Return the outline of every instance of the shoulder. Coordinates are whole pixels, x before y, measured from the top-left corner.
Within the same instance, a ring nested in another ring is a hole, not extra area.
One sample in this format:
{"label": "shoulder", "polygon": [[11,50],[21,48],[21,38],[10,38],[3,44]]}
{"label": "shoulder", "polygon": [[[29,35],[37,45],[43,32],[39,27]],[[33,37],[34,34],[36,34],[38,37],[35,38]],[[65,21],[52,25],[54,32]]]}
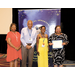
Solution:
{"label": "shoulder", "polygon": [[63,36],[68,36],[64,33],[62,33]]}
{"label": "shoulder", "polygon": [[7,34],[7,35],[11,34],[11,32],[10,30]]}
{"label": "shoulder", "polygon": [[6,38],[11,37],[12,37],[12,32],[11,31],[7,33]]}
{"label": "shoulder", "polygon": [[37,32],[35,28],[32,28],[32,32],[34,32],[34,34],[37,34]]}
{"label": "shoulder", "polygon": [[40,34],[36,35],[38,36],[42,35]]}
{"label": "shoulder", "polygon": [[46,37],[48,37],[47,33],[46,35],[45,33]]}
{"label": "shoulder", "polygon": [[36,31],[36,29],[34,28],[31,29],[34,31]]}
{"label": "shoulder", "polygon": [[21,31],[23,31],[27,29],[27,27],[24,27],[24,29],[23,27]]}
{"label": "shoulder", "polygon": [[56,34],[54,33],[53,33],[49,36],[54,36]]}
{"label": "shoulder", "polygon": [[22,30],[26,30],[27,28],[28,27],[24,27],[23,29],[22,27]]}
{"label": "shoulder", "polygon": [[40,37],[41,35],[42,34],[38,34],[37,37]]}
{"label": "shoulder", "polygon": [[17,31],[16,32],[17,34],[21,34]]}

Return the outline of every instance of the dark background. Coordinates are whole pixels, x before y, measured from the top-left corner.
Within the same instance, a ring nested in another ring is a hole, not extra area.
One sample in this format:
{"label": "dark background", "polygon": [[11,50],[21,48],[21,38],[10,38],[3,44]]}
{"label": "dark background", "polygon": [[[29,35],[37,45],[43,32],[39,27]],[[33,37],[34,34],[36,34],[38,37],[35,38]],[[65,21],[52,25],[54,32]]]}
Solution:
{"label": "dark background", "polygon": [[[66,60],[75,60],[75,46],[74,45],[75,39],[74,35],[75,37],[74,31],[75,33],[74,29],[75,31],[75,9],[73,8],[61,8],[61,18],[62,32],[66,34],[67,34],[69,42],[69,43],[66,47],[66,51],[65,49],[66,53],[66,57],[65,55]],[[6,54],[7,52],[7,45],[5,40],[6,36],[6,34],[0,34],[0,53],[2,53]],[[12,22],[17,24],[17,32],[19,28],[18,25],[18,9],[25,9],[23,8],[14,8],[12,9],[13,21]],[[27,9],[29,8],[24,8]],[[38,7],[38,9],[39,9],[39,8]],[[41,9],[42,9],[42,8],[41,7]]]}

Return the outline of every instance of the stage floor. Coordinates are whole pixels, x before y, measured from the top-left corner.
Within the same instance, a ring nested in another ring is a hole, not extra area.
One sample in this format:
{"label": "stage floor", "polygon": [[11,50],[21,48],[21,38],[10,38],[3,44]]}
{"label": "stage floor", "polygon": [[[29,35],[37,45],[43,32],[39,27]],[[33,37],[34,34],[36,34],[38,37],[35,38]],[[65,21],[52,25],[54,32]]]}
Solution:
{"label": "stage floor", "polygon": [[75,61],[67,60],[65,60],[63,64],[65,68],[66,67],[75,67]]}
{"label": "stage floor", "polygon": [[[10,63],[6,61],[6,58],[0,58],[0,67],[10,67]],[[18,67],[20,67],[20,61],[18,61]]]}
{"label": "stage floor", "polygon": [[[0,54],[0,67],[9,67],[10,65],[10,63],[6,61],[6,58],[7,54]],[[75,61],[67,60],[65,60],[64,64],[63,62],[64,67],[75,67]],[[18,58],[18,67],[20,67],[20,60]]]}
{"label": "stage floor", "polygon": [[[10,67],[10,63],[6,61],[6,58],[7,54],[0,54],[0,67]],[[18,67],[20,67],[20,60],[18,60]]]}

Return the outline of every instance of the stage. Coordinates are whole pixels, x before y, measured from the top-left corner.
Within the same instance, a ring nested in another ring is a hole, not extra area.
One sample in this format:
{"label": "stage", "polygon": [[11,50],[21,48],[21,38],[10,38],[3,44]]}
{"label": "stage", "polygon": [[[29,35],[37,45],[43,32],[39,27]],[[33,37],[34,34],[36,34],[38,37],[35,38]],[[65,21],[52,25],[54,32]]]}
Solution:
{"label": "stage", "polygon": [[[6,61],[6,58],[7,54],[0,54],[0,67],[10,67],[10,63]],[[65,60],[63,64],[64,67],[75,67],[75,61],[67,60]],[[18,67],[20,67],[20,59],[18,59]],[[37,63],[32,63],[35,64]],[[37,66],[32,66],[35,67]],[[51,67],[50,65],[49,67]]]}
{"label": "stage", "polygon": [[64,65],[63,63],[64,67],[75,67],[75,61],[67,60],[65,60]]}
{"label": "stage", "polygon": [[[6,58],[7,54],[0,54],[0,67],[10,67],[10,63],[6,61]],[[18,62],[18,67],[20,67],[20,59]]]}
{"label": "stage", "polygon": [[[35,10],[37,10],[38,11],[35,11],[36,14],[33,13],[33,11],[34,9],[19,8],[12,8],[13,19],[13,23],[16,23],[17,25],[17,31],[20,32],[22,28],[27,26],[27,24],[25,24],[28,19],[34,20],[33,21],[33,27],[37,29],[38,29],[40,25],[36,25],[39,24],[41,24],[46,26],[46,32],[50,37],[50,34],[53,34],[50,32],[53,32],[53,29],[51,29],[55,27],[55,25],[61,25],[62,31],[64,33],[68,36],[69,43],[66,47],[65,45],[65,58],[67,59],[71,59],[69,60],[65,60],[64,65],[63,63],[64,67],[75,67],[75,50],[74,44],[75,40],[71,40],[74,39],[74,34],[75,36],[74,29],[75,31],[74,24],[75,26],[74,17],[75,17],[74,13],[75,13],[74,11],[75,9],[70,9],[66,8],[65,10],[65,8],[57,9],[52,9],[46,10],[45,8],[45,11],[42,9],[43,10],[39,9],[38,10],[35,8]],[[3,67],[9,67],[9,63],[5,61],[7,60],[6,59],[7,53],[6,55],[7,51],[7,42],[5,40],[7,34],[3,33],[5,34],[1,33],[0,36],[0,40],[1,38],[0,43],[0,53],[4,53],[2,54],[0,54],[0,66]],[[38,64],[36,63],[35,63],[37,59],[36,53],[37,54],[36,48],[35,46],[34,56],[33,61],[34,59],[33,66],[34,68]],[[49,60],[50,58],[49,63],[49,67],[53,67],[51,63],[52,63],[52,53],[50,50],[49,55]],[[18,63],[19,64],[18,66],[20,67],[20,59]],[[2,18],[4,16],[3,14]],[[26,16],[28,15],[29,17]],[[4,18],[3,21],[4,23]],[[2,25],[1,28],[2,30]],[[70,61],[73,60],[74,60],[74,61]],[[41,18],[39,17],[41,16]],[[39,15],[40,13],[40,16]],[[53,18],[55,19],[52,19]],[[71,33],[73,34],[70,34]],[[51,48],[50,49],[51,51]]]}

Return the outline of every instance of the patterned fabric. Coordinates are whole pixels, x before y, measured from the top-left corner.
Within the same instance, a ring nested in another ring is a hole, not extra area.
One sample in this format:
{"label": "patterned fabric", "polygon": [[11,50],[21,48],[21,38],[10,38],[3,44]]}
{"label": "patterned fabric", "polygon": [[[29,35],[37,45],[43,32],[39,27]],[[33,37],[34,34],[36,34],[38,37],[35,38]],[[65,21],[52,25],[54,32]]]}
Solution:
{"label": "patterned fabric", "polygon": [[[65,48],[63,46],[63,49],[52,49],[53,57],[53,61],[54,65],[62,65],[65,59]],[[69,43],[68,39],[66,34],[62,33],[61,35],[56,35],[54,32],[49,38],[49,43],[52,43],[52,40],[63,40],[63,42],[65,42]]]}

